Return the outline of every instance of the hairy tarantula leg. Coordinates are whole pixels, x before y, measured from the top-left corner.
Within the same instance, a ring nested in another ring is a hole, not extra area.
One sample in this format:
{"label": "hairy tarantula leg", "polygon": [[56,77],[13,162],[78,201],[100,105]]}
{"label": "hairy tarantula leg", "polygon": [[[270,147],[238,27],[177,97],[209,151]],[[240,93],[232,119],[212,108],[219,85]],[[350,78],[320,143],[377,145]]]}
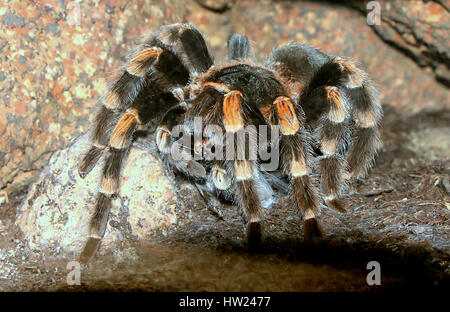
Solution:
{"label": "hairy tarantula leg", "polygon": [[89,150],[84,156],[81,161],[78,168],[80,177],[84,178],[95,166],[102,155],[105,149],[108,145],[109,137],[113,128],[114,112],[104,106],[102,106],[97,113],[94,122],[94,127],[92,131],[91,138],[92,145]]}
{"label": "hairy tarantula leg", "polygon": [[[233,135],[234,143],[235,158],[234,163],[234,174],[237,182],[238,202],[245,213],[247,217],[247,241],[249,250],[255,250],[260,247],[262,240],[262,234],[263,230],[261,222],[262,215],[261,204],[261,200],[257,191],[255,178],[256,162],[250,158],[242,141],[237,138],[240,136],[239,130],[243,130],[245,123],[242,109],[243,101],[243,94],[237,90],[230,90],[223,84],[210,82],[206,84],[213,88],[218,92],[224,94],[222,103],[223,123],[227,135]],[[227,178],[216,171],[217,177]]]}
{"label": "hairy tarantula leg", "polygon": [[[234,149],[234,177],[237,183],[237,201],[247,217],[247,241],[249,250],[256,250],[261,246],[263,229],[261,223],[262,219],[261,200],[258,193],[255,179],[256,177],[256,163],[247,152],[245,141],[239,139],[241,134],[245,135],[245,131],[241,132],[244,127],[245,123],[242,107],[244,98],[241,92],[236,90],[229,90],[225,84],[220,83],[208,82],[203,86],[211,91],[209,99],[215,101],[222,99],[222,107],[217,111],[221,112],[223,126],[226,132],[226,137],[231,136],[234,141],[233,147]],[[222,166],[218,164],[212,173],[214,183],[223,186],[227,183],[227,175],[221,170]]]}
{"label": "hairy tarantula leg", "polygon": [[281,131],[283,135],[291,135],[296,134],[300,127],[300,123],[296,112],[293,103],[290,98],[284,96],[280,96],[275,99],[274,104],[276,108],[277,118]]}
{"label": "hairy tarantula leg", "polygon": [[162,52],[162,48],[147,48],[136,54],[128,63],[127,67],[133,74],[127,71],[123,72],[120,76],[112,85],[106,95],[102,98],[103,105],[99,111],[94,122],[95,125],[93,131],[92,146],[83,159],[79,166],[79,170],[80,176],[84,178],[95,166],[107,145],[112,130],[114,118],[114,110],[121,109],[132,105],[141,90],[145,84],[145,79],[141,77],[133,75],[137,71],[152,65]]}
{"label": "hairy tarantula leg", "polygon": [[353,116],[356,128],[352,136],[352,145],[348,154],[347,161],[349,165],[349,172],[354,177],[358,177],[363,176],[371,165],[373,161],[377,151],[380,146],[380,138],[378,125],[382,117],[382,108],[378,98],[377,91],[372,85],[370,81],[364,83],[362,87],[349,90],[350,97],[353,103]]}
{"label": "hairy tarantula leg", "polygon": [[347,88],[353,88],[360,87],[363,83],[365,81],[366,77],[365,73],[356,66],[351,60],[344,59],[337,57],[331,62],[338,64],[340,72],[341,72],[342,80]]}
{"label": "hairy tarantula leg", "polygon": [[92,145],[88,151],[84,156],[80,164],[79,165],[78,170],[80,177],[84,179],[89,172],[93,169],[102,155],[104,151],[104,147],[100,147],[93,145]]}
{"label": "hairy tarantula leg", "polygon": [[131,106],[141,91],[145,83],[145,79],[135,74],[139,71],[141,72],[145,69],[149,68],[154,62],[158,60],[163,50],[158,47],[146,48],[136,54],[128,63],[126,67],[128,71],[123,72],[115,81],[110,88],[110,89],[103,98],[103,106],[97,114],[96,120],[94,122],[95,126],[93,132],[92,147],[85,156],[79,168],[80,176],[83,177],[94,167],[101,155],[103,150],[108,144],[107,142],[111,134],[112,122],[113,122],[114,110],[121,109]]}
{"label": "hairy tarantula leg", "polygon": [[319,204],[317,192],[310,179],[310,168],[311,143],[307,133],[303,126],[303,120],[299,120],[299,115],[291,99],[284,96],[280,96],[274,100],[274,108],[275,124],[279,124],[282,133],[281,142],[281,159],[283,163],[284,172],[290,177],[290,185],[293,199],[295,204],[301,213],[304,219],[304,233],[306,238],[318,237],[322,237],[322,231],[316,217],[319,213]]}
{"label": "hairy tarantula leg", "polygon": [[[300,97],[299,101],[304,109],[308,120],[316,120],[323,111],[319,109],[319,115],[317,111],[317,96],[324,87],[328,94],[327,98],[334,100],[325,105],[328,112],[328,119],[332,122],[345,122],[346,118],[342,119],[344,110],[347,116],[351,115],[355,123],[356,129],[353,133],[351,138],[352,144],[347,159],[350,174],[357,177],[365,174],[368,167],[370,167],[380,143],[378,129],[378,124],[382,116],[382,108],[378,100],[377,93],[366,73],[350,61],[338,57],[334,57],[323,63],[312,76],[307,87]],[[332,106],[333,103],[344,103],[342,110],[335,110],[338,106]],[[343,160],[339,161],[336,160],[334,164],[343,163]],[[332,163],[330,168],[333,168]]]}
{"label": "hairy tarantula leg", "polygon": [[158,61],[159,57],[164,50],[159,47],[151,47],[143,49],[141,52],[140,50],[133,58],[132,57],[126,66],[127,72],[133,75],[140,77],[144,76],[151,65]]}
{"label": "hairy tarantula leg", "polygon": [[110,137],[109,144],[109,155],[106,160],[103,169],[100,190],[97,199],[94,212],[90,222],[90,232],[88,240],[80,256],[80,262],[85,263],[89,261],[94,256],[100,245],[101,240],[104,236],[111,207],[111,198],[119,193],[120,174],[122,163],[128,151],[131,144],[132,137],[137,125],[140,121],[137,109],[130,109],[121,115]]}
{"label": "hairy tarantula leg", "polygon": [[240,161],[236,160],[234,164],[235,174],[237,182],[237,188],[238,192],[237,197],[240,205],[247,217],[247,238],[248,248],[251,250],[255,250],[259,248],[261,244],[263,231],[261,220],[262,216],[261,203],[258,193],[256,189],[256,184],[254,180],[255,170],[254,166],[256,165],[253,161],[245,160]]}
{"label": "hairy tarantula leg", "polygon": [[107,108],[112,110],[119,109],[124,109],[131,105],[142,89],[146,81],[141,77],[133,75],[126,71],[112,84],[109,90],[105,95],[103,105]]}
{"label": "hairy tarantula leg", "polygon": [[120,173],[123,160],[128,151],[128,148],[120,150],[110,148],[110,154],[107,158],[103,170],[100,191],[97,197],[93,215],[89,225],[89,238],[81,254],[79,259],[81,263],[86,263],[94,256],[98,249],[105,233],[111,207],[111,199],[118,193],[119,185]]}
{"label": "hairy tarantula leg", "polygon": [[241,92],[236,90],[232,90],[225,95],[223,102],[224,125],[226,132],[234,133],[238,131],[243,128],[244,122],[242,116],[241,108],[241,104],[243,96]]}
{"label": "hairy tarantula leg", "polygon": [[320,184],[322,194],[324,194],[328,206],[340,212],[345,212],[344,203],[339,198],[345,185],[345,181],[344,176],[346,168],[346,162],[342,155],[345,144],[348,140],[349,130],[346,123],[335,123],[326,117],[320,118],[320,124],[317,133],[318,139],[323,156],[319,157],[318,166],[321,179]]}
{"label": "hairy tarantula leg", "polygon": [[227,42],[228,50],[228,59],[229,61],[234,60],[241,60],[246,59],[248,58],[251,51],[250,43],[247,37],[243,35],[237,34],[232,34],[234,35],[230,36]]}
{"label": "hairy tarantula leg", "polygon": [[149,79],[156,85],[152,87],[160,91],[170,89],[176,86],[186,86],[189,81],[189,73],[193,74],[202,73],[212,66],[213,62],[201,33],[194,26],[187,24],[174,24],[161,27],[159,30],[147,37],[132,55],[130,59],[125,66],[125,70],[112,85],[105,97],[104,105],[111,109],[126,109],[132,104]]}
{"label": "hairy tarantula leg", "polygon": [[337,87],[330,86],[325,87],[327,104],[327,117],[331,122],[339,123],[343,122],[346,117],[348,109],[348,104],[345,96],[343,96]]}
{"label": "hairy tarantula leg", "polygon": [[138,109],[134,109],[130,109],[123,114],[118,121],[110,137],[110,146],[116,149],[122,149],[130,147],[132,137],[138,124],[141,124],[139,117]]}
{"label": "hairy tarantula leg", "polygon": [[310,92],[319,87],[328,85],[335,86],[344,86],[351,89],[353,88],[360,87],[367,80],[365,72],[356,67],[350,60],[347,60],[337,57],[331,58],[328,62],[324,63],[314,74],[309,82],[308,89]]}
{"label": "hairy tarantula leg", "polygon": [[314,134],[316,139],[320,144],[320,149],[323,156],[319,157],[318,165],[321,181],[321,193],[325,196],[328,206],[344,213],[344,204],[338,199],[345,184],[343,177],[346,167],[346,163],[342,155],[348,139],[349,132],[348,125],[349,107],[347,95],[337,87],[331,86],[324,86],[316,89],[308,100],[313,100],[321,105],[325,107],[321,116],[317,121],[318,126]]}

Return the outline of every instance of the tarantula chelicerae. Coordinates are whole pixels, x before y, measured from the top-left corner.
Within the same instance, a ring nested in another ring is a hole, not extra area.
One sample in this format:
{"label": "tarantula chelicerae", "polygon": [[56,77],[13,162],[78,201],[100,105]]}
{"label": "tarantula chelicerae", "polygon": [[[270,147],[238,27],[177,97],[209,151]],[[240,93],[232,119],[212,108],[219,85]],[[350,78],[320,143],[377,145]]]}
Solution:
{"label": "tarantula chelicerae", "polygon": [[[345,211],[340,198],[346,179],[363,175],[372,161],[379,144],[378,124],[382,115],[382,109],[377,97],[377,91],[365,73],[348,59],[329,55],[307,45],[290,44],[275,49],[264,64],[253,63],[249,58],[250,50],[249,40],[243,35],[232,35],[228,41],[228,63],[215,67],[203,36],[194,26],[187,24],[164,25],[149,36],[138,46],[101,100],[102,105],[95,119],[92,134],[92,146],[80,163],[79,172],[82,178],[89,173],[104,152],[106,155],[101,183],[93,216],[90,222],[90,236],[79,259],[85,263],[95,254],[105,233],[112,197],[119,192],[121,166],[138,128],[146,126],[156,128],[156,142],[161,154],[177,169],[188,176],[204,180],[213,190],[233,197],[247,218],[247,241],[250,248],[259,246],[262,235],[261,214],[265,192],[272,191],[266,178],[261,146],[272,152],[277,148],[276,162],[281,164],[276,169],[288,179],[293,204],[303,215],[305,237],[321,236],[321,230],[316,218],[320,207],[319,193],[312,181],[311,173],[318,172],[320,177],[320,192],[328,206],[341,211]],[[200,140],[181,144],[175,140],[174,132],[176,124],[183,124],[184,134],[201,134]],[[241,157],[223,158],[207,158],[202,149],[215,153],[231,147]],[[265,127],[270,133],[272,140],[268,143],[254,137]],[[251,143],[259,145],[255,157],[251,157]],[[177,147],[183,157],[174,160],[173,147]],[[200,117],[199,129],[195,130],[195,120]],[[237,140],[243,132],[246,140]]]}

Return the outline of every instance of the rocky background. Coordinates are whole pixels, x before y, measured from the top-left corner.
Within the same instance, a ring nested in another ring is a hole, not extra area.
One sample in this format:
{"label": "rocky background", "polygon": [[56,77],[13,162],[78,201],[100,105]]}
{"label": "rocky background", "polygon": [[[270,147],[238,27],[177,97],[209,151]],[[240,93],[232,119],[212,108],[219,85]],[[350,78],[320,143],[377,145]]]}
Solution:
{"label": "rocky background", "polygon": [[[87,131],[97,99],[105,92],[109,73],[123,63],[128,50],[147,32],[160,25],[182,21],[195,24],[203,32],[218,64],[226,57],[226,38],[234,32],[246,34],[252,41],[256,59],[264,60],[275,46],[295,41],[306,42],[331,54],[348,56],[360,62],[380,88],[385,112],[382,132],[384,145],[375,167],[366,181],[353,185],[350,194],[350,214],[341,215],[325,210],[323,220],[330,233],[329,240],[317,247],[302,244],[300,221],[280,197],[279,214],[268,213],[271,224],[266,254],[287,255],[287,259],[249,258],[243,251],[243,233],[242,222],[234,207],[221,207],[222,219],[208,211],[192,186],[174,177],[167,179],[152,147],[151,140],[140,141],[132,151],[125,170],[121,196],[116,202],[104,247],[118,247],[130,242],[145,245],[127,250],[105,252],[99,263],[92,268],[92,279],[84,285],[84,289],[116,289],[127,273],[143,270],[145,283],[128,283],[125,289],[168,290],[261,290],[259,281],[253,275],[238,281],[224,280],[219,273],[228,270],[247,276],[249,266],[276,273],[265,277],[264,285],[279,285],[279,290],[366,290],[365,279],[359,279],[366,260],[375,255],[400,266],[407,262],[421,268],[427,281],[436,285],[445,284],[449,277],[450,155],[450,5],[448,1],[380,0],[381,25],[368,26],[366,1],[342,1],[336,4],[325,1],[149,1],[30,1],[4,0],[0,6],[0,258],[0,290],[65,289],[65,259],[72,259],[85,238],[85,219],[90,212],[80,208],[92,205],[98,173],[93,172],[87,181],[81,181],[73,170],[79,154],[86,148],[85,137],[78,137]],[[124,260],[140,262],[140,256],[155,264],[152,268],[127,269],[125,274],[109,278],[106,287],[104,267],[114,268]],[[209,279],[193,267],[223,259],[225,254],[235,266],[222,262],[207,272]],[[405,277],[393,266],[389,277],[391,285]],[[316,249],[317,258],[306,257],[294,249]],[[179,271],[198,277],[192,284],[186,284]],[[346,254],[365,255],[340,259],[333,250]],[[277,272],[285,272],[284,285],[276,281]],[[314,279],[305,272],[324,277],[321,283]],[[42,261],[43,249],[53,256]],[[173,244],[181,244],[169,249],[157,247]],[[318,260],[320,256],[337,262]],[[321,264],[313,267],[304,261]],[[325,283],[325,275],[334,277]],[[264,290],[278,290],[267,286]]]}

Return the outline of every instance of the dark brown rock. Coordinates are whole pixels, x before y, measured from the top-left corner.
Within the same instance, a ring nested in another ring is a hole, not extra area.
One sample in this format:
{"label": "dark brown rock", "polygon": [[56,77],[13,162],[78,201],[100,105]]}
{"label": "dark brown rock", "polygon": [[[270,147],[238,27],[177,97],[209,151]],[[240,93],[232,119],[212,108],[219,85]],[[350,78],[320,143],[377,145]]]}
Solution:
{"label": "dark brown rock", "polygon": [[[373,26],[374,31],[386,42],[408,56],[416,62],[419,66],[430,69],[434,72],[436,79],[448,87],[450,87],[450,9],[448,1],[434,1],[382,0],[379,2],[381,10],[381,24]],[[366,12],[366,8],[360,2],[356,2],[356,6],[363,12]]]}

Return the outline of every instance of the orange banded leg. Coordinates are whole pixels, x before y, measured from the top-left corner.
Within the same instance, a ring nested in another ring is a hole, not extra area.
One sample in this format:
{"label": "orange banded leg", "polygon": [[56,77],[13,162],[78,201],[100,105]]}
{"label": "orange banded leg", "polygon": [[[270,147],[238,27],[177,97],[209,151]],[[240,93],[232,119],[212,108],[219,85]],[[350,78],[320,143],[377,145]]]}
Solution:
{"label": "orange banded leg", "polygon": [[259,248],[262,241],[263,229],[261,221],[262,216],[261,201],[256,188],[256,184],[254,178],[255,162],[247,160],[243,160],[241,161],[235,161],[234,166],[237,183],[237,196],[240,206],[247,217],[247,238],[248,248],[251,250],[255,250]]}
{"label": "orange banded leg", "polygon": [[300,127],[300,123],[297,116],[292,100],[289,98],[284,96],[280,96],[275,99],[274,104],[276,108],[276,112],[278,117],[278,122],[280,126],[283,135],[291,135],[296,134]]}
{"label": "orange banded leg", "polygon": [[111,207],[111,200],[119,193],[121,169],[123,161],[128,152],[129,147],[131,143],[133,134],[139,121],[138,111],[135,109],[130,109],[122,115],[117,122],[115,127],[112,132],[109,142],[109,154],[106,158],[103,169],[99,192],[96,202],[93,216],[91,216],[89,238],[80,256],[80,262],[85,263],[94,256],[100,246],[101,240],[104,236]]}
{"label": "orange banded leg", "polygon": [[365,75],[363,71],[357,68],[356,64],[355,66],[350,60],[343,59],[341,58],[337,58],[333,60],[334,61],[332,62],[338,64],[339,68],[348,88],[354,88],[359,87],[363,84],[365,79]]}
{"label": "orange banded leg", "polygon": [[284,165],[284,172],[290,177],[290,185],[292,197],[294,204],[302,215],[304,222],[304,234],[307,239],[322,236],[322,231],[317,220],[319,213],[319,199],[317,191],[313,184],[310,176],[311,172],[309,164],[310,152],[309,144],[310,144],[306,131],[302,128],[296,135],[282,136],[281,147],[282,151],[281,158]]}
{"label": "orange banded leg", "polygon": [[113,129],[113,123],[112,123],[115,118],[115,113],[111,110],[103,106],[102,106],[97,113],[94,122],[94,126],[91,132],[91,146],[88,152],[84,156],[81,161],[78,168],[79,174],[81,178],[85,178],[88,173],[93,169],[104,152],[106,150],[109,143],[109,136]]}
{"label": "orange banded leg", "polygon": [[328,119],[336,123],[343,122],[347,114],[347,107],[348,105],[345,97],[341,93],[337,87],[331,86],[326,86],[325,88],[328,106],[327,111],[328,109],[327,115]]}
{"label": "orange banded leg", "polygon": [[316,217],[319,213],[319,205],[317,192],[309,176],[311,172],[309,167],[310,147],[310,140],[306,132],[298,119],[298,115],[292,102],[289,98],[282,96],[274,100],[276,120],[279,122],[282,134],[281,143],[281,159],[284,171],[290,178],[290,186],[294,203],[297,208],[302,214],[304,221],[304,233],[306,238],[318,237],[322,236],[322,231]]}
{"label": "orange banded leg", "polygon": [[136,76],[143,77],[146,73],[149,67],[154,63],[158,61],[159,57],[163,51],[160,47],[150,47],[144,49],[140,51],[130,60],[126,66],[126,70],[131,74]]}
{"label": "orange banded leg", "polygon": [[236,90],[232,90],[225,95],[223,102],[224,127],[227,132],[235,133],[244,127],[244,121],[242,117],[242,111],[241,107],[243,99],[243,96],[241,92]]}
{"label": "orange banded leg", "polygon": [[90,223],[89,237],[84,247],[79,259],[81,263],[86,263],[94,256],[100,246],[103,237],[105,233],[113,198],[118,194],[119,190],[121,168],[123,160],[128,151],[128,148],[119,150],[111,147],[107,158],[104,165],[100,188],[96,201],[94,212],[91,218]]}
{"label": "orange banded leg", "polygon": [[[333,60],[332,64],[337,64],[340,71],[340,79],[344,80],[348,89],[345,90],[346,96],[341,91],[341,97],[344,103],[351,102],[343,106],[349,110],[351,104],[352,115],[356,128],[353,132],[351,140],[352,144],[347,159],[350,175],[348,176],[359,177],[363,176],[371,165],[375,155],[380,145],[378,125],[382,117],[382,108],[378,96],[378,92],[363,70],[359,69],[354,63],[348,60],[338,58]],[[332,114],[328,114],[331,121],[337,122],[338,119],[332,118]],[[335,165],[340,161],[335,160]],[[334,166],[332,163],[328,165]]]}
{"label": "orange banded leg", "polygon": [[118,121],[111,135],[110,140],[110,146],[114,148],[119,149],[128,148],[131,143],[132,135],[133,135],[138,124],[141,124],[138,113],[137,109],[133,108],[134,109],[130,109],[123,114]]}
{"label": "orange banded leg", "polygon": [[351,141],[352,143],[347,159],[351,176],[356,177],[360,177],[364,175],[372,164],[376,153],[381,144],[378,126],[382,117],[382,108],[378,98],[377,90],[369,83],[365,83],[362,87],[350,90],[350,96],[352,100],[353,108],[353,117],[356,128],[352,135]]}
{"label": "orange banded leg", "polygon": [[[144,87],[146,78],[146,74],[159,60],[160,55],[165,51],[158,47],[146,47],[144,46],[128,61],[125,67],[125,71],[120,72],[115,79],[105,96],[103,102],[104,106],[110,109],[125,109],[131,106],[138,95]],[[164,74],[159,79],[165,79]]]}
{"label": "orange banded leg", "polygon": [[318,168],[320,175],[320,180],[321,192],[329,207],[341,212],[345,212],[345,203],[339,198],[342,194],[343,189],[345,185],[346,166],[346,162],[343,156],[345,144],[348,142],[350,132],[348,126],[348,122],[341,122],[337,123],[330,118],[330,114],[324,114],[320,120],[320,124],[317,130],[317,141],[320,145],[320,149],[322,154],[318,161]]}

